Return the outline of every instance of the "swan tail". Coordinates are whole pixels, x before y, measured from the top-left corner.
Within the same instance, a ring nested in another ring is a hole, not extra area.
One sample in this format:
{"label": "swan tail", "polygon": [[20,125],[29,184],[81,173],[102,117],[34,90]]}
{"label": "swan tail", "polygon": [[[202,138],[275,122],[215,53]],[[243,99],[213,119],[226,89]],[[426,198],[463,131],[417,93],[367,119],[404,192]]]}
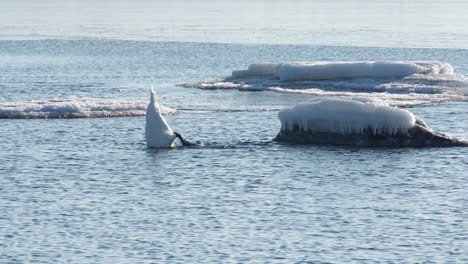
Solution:
{"label": "swan tail", "polygon": [[151,96],[150,103],[155,106],[155,109],[159,112],[160,112],[160,108],[158,98],[156,94],[156,90],[152,87],[151,86],[150,92]]}

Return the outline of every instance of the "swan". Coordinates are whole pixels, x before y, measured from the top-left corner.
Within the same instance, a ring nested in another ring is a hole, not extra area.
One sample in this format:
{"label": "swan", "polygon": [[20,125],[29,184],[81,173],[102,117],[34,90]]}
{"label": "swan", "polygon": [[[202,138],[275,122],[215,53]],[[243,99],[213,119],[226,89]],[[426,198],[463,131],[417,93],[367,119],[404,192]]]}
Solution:
{"label": "swan", "polygon": [[174,141],[177,137],[161,114],[160,109],[155,90],[151,89],[151,99],[146,111],[146,118],[145,135],[148,148],[172,148],[174,145]]}
{"label": "swan", "polygon": [[161,114],[160,107],[157,98],[155,90],[151,89],[150,91],[151,95],[151,99],[146,111],[146,118],[145,135],[148,148],[170,148],[174,147],[174,141],[177,137],[179,139],[183,146],[197,146],[197,144],[192,143],[185,139],[177,132],[173,132],[169,125]]}

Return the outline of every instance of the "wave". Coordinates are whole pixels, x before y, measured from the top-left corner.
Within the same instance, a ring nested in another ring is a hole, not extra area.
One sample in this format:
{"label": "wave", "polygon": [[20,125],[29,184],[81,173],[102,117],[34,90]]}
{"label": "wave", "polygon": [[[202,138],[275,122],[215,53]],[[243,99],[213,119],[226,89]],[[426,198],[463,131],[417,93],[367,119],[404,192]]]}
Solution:
{"label": "wave", "polygon": [[[0,102],[0,118],[21,119],[35,119],[58,118],[88,118],[111,117],[141,116],[145,115],[148,102],[147,100],[136,100],[110,99],[83,97],[69,97],[65,98],[55,98],[42,101],[5,102]],[[161,111],[163,115],[170,115],[177,114],[177,110],[172,108],[161,106]]]}
{"label": "wave", "polygon": [[224,78],[216,78],[190,83],[179,84],[179,86],[203,89],[237,89],[243,91],[271,91],[285,93],[295,93],[317,95],[332,95],[337,94],[342,96],[359,94],[367,96],[376,96],[387,101],[392,105],[410,105],[451,101],[466,101],[468,97],[468,80],[465,76],[455,73],[453,68],[449,63],[439,62],[410,62],[391,61],[375,62],[300,62],[278,63],[255,63],[250,65],[247,70],[233,71],[232,76]]}

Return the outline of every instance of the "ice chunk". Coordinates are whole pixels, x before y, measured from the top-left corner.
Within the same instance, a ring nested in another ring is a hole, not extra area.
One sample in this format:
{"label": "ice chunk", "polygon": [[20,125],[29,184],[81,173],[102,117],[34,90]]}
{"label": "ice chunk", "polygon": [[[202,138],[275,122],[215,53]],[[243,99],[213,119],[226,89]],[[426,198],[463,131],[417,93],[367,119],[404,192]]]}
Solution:
{"label": "ice chunk", "polygon": [[351,61],[347,62],[295,62],[273,63],[256,63],[249,65],[248,70],[233,71],[232,77],[257,76],[271,75],[276,77],[283,81],[318,80],[327,80],[351,78],[397,78],[409,76],[415,74],[453,74],[453,68],[449,63],[424,61]]}
{"label": "ice chunk", "polygon": [[[55,98],[42,101],[7,102],[0,102],[0,118],[26,118],[30,119],[35,118],[84,118],[107,117],[138,116],[145,115],[147,101],[137,100],[113,99],[82,97],[69,97],[67,98]],[[160,106],[161,113],[165,115],[178,113],[176,109]]]}
{"label": "ice chunk", "polygon": [[318,133],[330,133],[347,135],[354,134],[361,134],[371,132],[375,135],[394,135],[398,133],[407,133],[409,129],[413,127],[415,123],[415,116],[406,110],[388,106],[383,103],[363,100],[361,99],[343,99],[325,99],[297,105],[293,107],[279,112],[278,116],[281,122],[281,131],[300,131],[311,134]]}
{"label": "ice chunk", "polygon": [[263,63],[258,63],[250,64],[247,70],[243,70],[233,71],[232,73],[232,77],[241,78],[239,77],[254,76],[276,75],[276,70],[279,65],[278,63],[271,63],[265,62]]}
{"label": "ice chunk", "polygon": [[452,101],[468,101],[468,78],[461,74],[454,73],[454,69],[449,63],[434,61],[358,61],[338,62],[324,61],[314,62],[307,62],[255,63],[250,65],[247,69],[233,72],[231,77],[215,78],[189,83],[179,84],[179,86],[203,89],[237,89],[243,91],[271,91],[279,93],[300,94],[315,96],[352,96],[361,95],[381,98],[393,106],[405,106]]}
{"label": "ice chunk", "polygon": [[360,98],[350,98],[344,99],[330,99],[316,100],[312,102],[298,105],[280,112],[278,117],[281,121],[281,129],[275,140],[279,141],[310,144],[320,144],[343,145],[361,147],[444,147],[461,146],[468,147],[468,142],[462,139],[454,138],[439,132],[433,131],[424,121],[405,110],[389,106],[382,102]]}

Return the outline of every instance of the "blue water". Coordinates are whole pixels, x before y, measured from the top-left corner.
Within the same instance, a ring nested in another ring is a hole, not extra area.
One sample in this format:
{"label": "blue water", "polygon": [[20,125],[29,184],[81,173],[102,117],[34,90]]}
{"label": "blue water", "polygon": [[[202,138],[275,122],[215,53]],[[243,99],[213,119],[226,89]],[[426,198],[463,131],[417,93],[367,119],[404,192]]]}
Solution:
{"label": "blue water", "polygon": [[[246,92],[234,90],[203,90],[179,87],[174,84],[228,75],[231,71],[259,61],[305,59],[314,60],[425,59],[449,61],[459,73],[467,74],[467,50],[379,48],[279,45],[209,44],[197,43],[118,41],[28,40],[24,41],[0,41],[1,101],[28,101],[64,96],[147,99],[149,86],[158,86],[162,104],[184,110],[178,115],[166,117],[172,128],[191,140],[203,142],[206,147],[147,150],[144,139],[144,117],[33,120],[2,119],[1,123],[0,164],[0,263],[369,263],[463,263],[468,261],[467,242],[467,191],[468,148],[392,149],[368,149],[288,145],[271,141],[279,130],[280,124],[276,116],[279,109],[309,100],[310,96],[269,92]],[[409,110],[423,118],[433,129],[468,139],[468,105],[465,101],[414,106]]]}
{"label": "blue water", "polygon": [[[312,99],[317,95],[229,89],[205,90],[176,85],[229,76],[233,70],[245,69],[250,63],[292,61],[415,60],[446,61],[454,67],[457,79],[447,79],[448,89],[467,89],[468,59],[467,2],[458,0],[390,1],[265,1],[127,1],[19,1],[0,1],[0,113],[7,104],[34,108],[32,101],[48,100],[48,109],[54,110],[54,102],[65,98],[71,109],[79,109],[80,103],[103,99],[117,109],[124,99],[130,106],[149,99],[149,88],[156,86],[161,104],[180,110],[178,114],[165,117],[172,128],[190,140],[204,143],[203,147],[177,147],[168,151],[147,149],[144,137],[145,117],[54,119],[0,119],[0,263],[369,263],[468,263],[468,148],[351,148],[332,146],[307,146],[284,144],[272,141],[280,129],[278,110]],[[468,140],[468,94],[447,98],[436,89],[434,93],[403,94],[392,101],[412,106],[408,110],[425,120],[432,129]],[[444,86],[444,80],[429,80],[422,85]],[[386,100],[384,90],[373,94]],[[322,86],[326,92],[337,88],[331,87]],[[349,96],[363,93],[347,91]]]}
{"label": "blue water", "polygon": [[468,10],[468,2],[463,0],[419,0],[415,1],[399,0],[390,1],[378,0],[331,0],[325,1],[291,0],[205,0],[193,1],[179,0],[165,1],[157,0],[121,1],[105,0],[96,1],[84,0],[70,0],[64,1],[48,0],[34,1],[22,0],[8,1],[0,1],[0,8],[3,12],[0,18],[0,39],[40,39],[49,38],[72,39],[114,39],[186,42],[249,43],[371,46],[390,47],[449,48],[468,48],[468,35],[466,10]]}

